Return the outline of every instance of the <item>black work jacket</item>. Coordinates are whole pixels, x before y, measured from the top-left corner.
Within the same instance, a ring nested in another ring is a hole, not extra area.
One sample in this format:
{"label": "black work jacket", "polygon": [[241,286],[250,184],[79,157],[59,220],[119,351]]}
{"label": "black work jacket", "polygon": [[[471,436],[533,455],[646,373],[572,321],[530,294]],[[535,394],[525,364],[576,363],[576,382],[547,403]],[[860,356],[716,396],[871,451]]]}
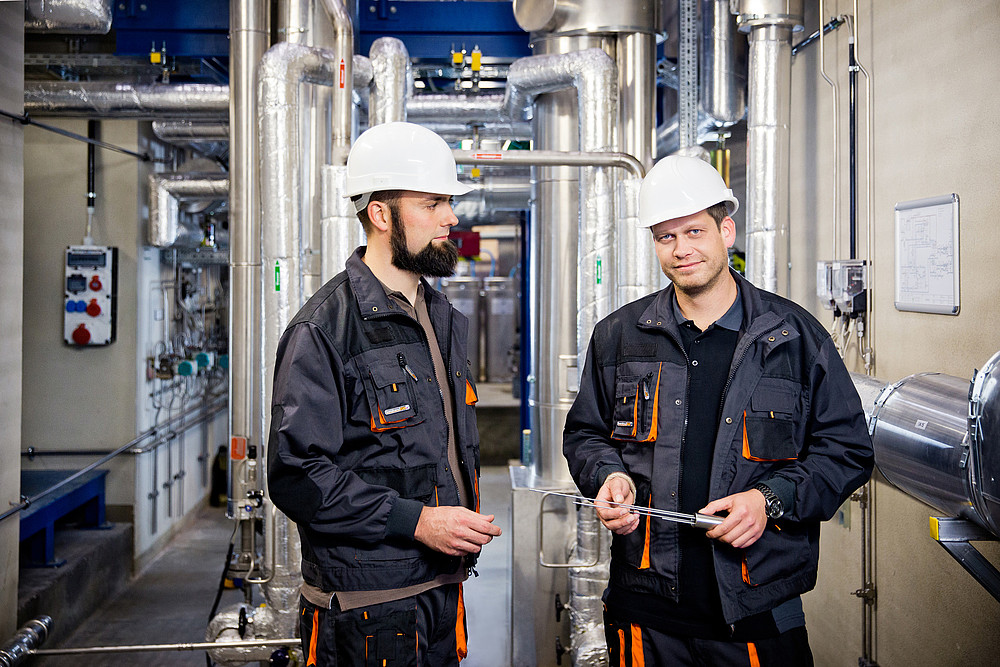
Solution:
{"label": "black work jacket", "polygon": [[[733,271],[739,286],[745,318],[719,406],[687,405],[688,360],[672,310],[673,285],[625,306],[598,324],[591,339],[578,396],[568,415],[564,433],[564,452],[574,479],[582,492],[593,498],[611,471],[627,471],[637,486],[636,504],[677,511],[682,439],[690,410],[707,409],[720,415],[711,468],[710,499],[717,499],[752,488],[763,480],[781,497],[788,511],[751,546],[740,550],[713,539],[714,566],[726,623],[765,611],[814,587],[817,574],[820,522],[831,518],[848,496],[870,477],[874,455],[858,393],[828,333],[807,311],[788,300],[758,289]],[[678,525],[644,517],[633,534],[613,537],[611,586],[678,599]]]}
{"label": "black work jacket", "polygon": [[[460,505],[459,492],[448,463],[446,417],[427,339],[419,323],[395,305],[362,259],[365,250],[362,246],[348,259],[346,270],[327,282],[296,315],[284,333],[277,349],[268,449],[268,487],[273,503],[297,524],[302,542],[302,574],[306,582],[328,592],[394,589],[431,580],[441,574],[455,573],[460,559],[435,552],[412,538],[423,505]],[[440,346],[454,400],[454,423],[461,470],[478,506],[479,441],[474,408],[476,392],[467,361],[468,320],[425,282],[424,293],[428,313]]]}

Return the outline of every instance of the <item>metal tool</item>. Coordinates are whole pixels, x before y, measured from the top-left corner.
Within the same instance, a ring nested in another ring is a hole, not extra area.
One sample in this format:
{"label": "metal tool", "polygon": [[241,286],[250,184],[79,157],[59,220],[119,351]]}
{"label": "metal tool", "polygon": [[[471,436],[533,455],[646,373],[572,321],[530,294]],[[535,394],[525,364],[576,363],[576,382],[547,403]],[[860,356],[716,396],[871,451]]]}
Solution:
{"label": "metal tool", "polygon": [[701,529],[708,530],[722,523],[725,517],[701,514],[697,513],[693,514],[677,512],[635,505],[613,503],[591,499],[584,496],[541,489],[531,489],[543,494],[569,498],[579,505],[597,508],[625,508],[631,513],[649,516],[673,522],[687,524]]}

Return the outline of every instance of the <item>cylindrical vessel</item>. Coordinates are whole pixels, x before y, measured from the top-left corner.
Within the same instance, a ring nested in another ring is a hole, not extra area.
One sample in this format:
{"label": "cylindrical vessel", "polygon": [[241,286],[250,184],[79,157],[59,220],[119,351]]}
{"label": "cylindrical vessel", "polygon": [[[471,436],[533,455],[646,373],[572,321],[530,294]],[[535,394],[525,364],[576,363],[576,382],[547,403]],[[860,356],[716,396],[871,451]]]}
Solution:
{"label": "cylindrical vessel", "polygon": [[481,344],[481,280],[476,277],[455,277],[442,279],[440,287],[453,306],[467,317],[469,321],[468,346],[468,356],[472,371],[477,380],[482,377],[480,348]]}
{"label": "cylindrical vessel", "polygon": [[969,501],[968,474],[968,430],[967,426],[969,381],[942,374],[920,374],[911,376],[885,389],[876,402],[872,429],[877,465],[887,480],[910,495],[949,515],[975,520],[973,507]]}
{"label": "cylindrical vessel", "polygon": [[488,382],[504,383],[511,381],[516,370],[512,351],[517,339],[518,305],[516,279],[505,277],[492,277],[484,279],[484,345],[485,377]]}

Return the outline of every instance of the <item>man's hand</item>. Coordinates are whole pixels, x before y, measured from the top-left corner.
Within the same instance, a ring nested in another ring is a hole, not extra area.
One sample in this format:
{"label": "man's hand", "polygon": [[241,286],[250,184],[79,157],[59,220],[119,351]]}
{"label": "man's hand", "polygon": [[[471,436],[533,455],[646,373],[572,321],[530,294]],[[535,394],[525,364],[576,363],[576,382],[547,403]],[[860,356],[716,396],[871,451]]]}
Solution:
{"label": "man's hand", "polygon": [[753,489],[712,501],[698,512],[702,514],[713,515],[721,511],[729,511],[728,515],[723,522],[706,533],[709,538],[718,539],[737,548],[746,548],[758,540],[767,526],[764,496],[759,490]]}
{"label": "man's hand", "polygon": [[597,507],[597,515],[603,525],[614,533],[621,535],[626,535],[632,532],[638,527],[640,518],[638,514],[631,513],[628,509],[619,507],[607,507],[606,505],[634,504],[635,498],[627,479],[620,476],[609,476],[598,492],[595,499],[598,505],[605,505],[605,507]]}
{"label": "man's hand", "polygon": [[434,550],[454,557],[469,554],[478,554],[483,546],[501,534],[501,529],[492,523],[495,515],[483,515],[459,506],[445,506],[431,507],[425,506],[422,510],[414,534],[414,538]]}

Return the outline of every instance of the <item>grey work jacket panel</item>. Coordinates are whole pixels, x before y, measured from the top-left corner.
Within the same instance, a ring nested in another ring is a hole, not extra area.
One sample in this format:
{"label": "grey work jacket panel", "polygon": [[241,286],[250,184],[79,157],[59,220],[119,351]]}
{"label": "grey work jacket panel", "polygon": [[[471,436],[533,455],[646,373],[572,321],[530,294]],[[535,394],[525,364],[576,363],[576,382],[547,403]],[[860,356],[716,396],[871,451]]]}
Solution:
{"label": "grey work jacket panel", "polygon": [[[593,497],[611,471],[627,471],[637,485],[637,503],[669,510],[678,509],[681,450],[689,409],[713,409],[720,413],[709,485],[712,500],[750,489],[757,482],[766,481],[782,495],[789,513],[748,549],[741,550],[713,541],[716,574],[727,623],[763,611],[812,588],[816,579],[819,522],[831,517],[843,501],[870,476],[874,458],[857,392],[825,329],[798,305],[756,288],[735,273],[743,302],[744,324],[735,352],[721,406],[687,406],[688,361],[671,308],[672,287],[629,304],[599,323],[591,340],[578,397],[569,413],[564,434],[564,450],[573,477],[584,494]],[[612,548],[612,585],[677,599],[676,580],[678,570],[677,527],[667,522],[643,519],[631,535],[614,537]]]}
{"label": "grey work jacket panel", "polygon": [[[348,260],[347,269],[323,286],[289,324],[277,351],[268,452],[268,488],[275,505],[296,522],[302,539],[303,575],[307,582],[326,591],[391,589],[424,582],[459,569],[460,560],[429,550],[412,538],[423,505],[459,505],[456,475],[464,475],[470,489],[477,489],[479,450],[474,408],[475,386],[467,371],[467,320],[439,293],[424,284],[426,307],[448,370],[448,378],[436,378],[426,336],[418,322],[395,306],[362,260],[363,247]],[[449,438],[438,380],[450,383],[453,400],[455,433],[461,468],[453,477],[446,451]]]}

